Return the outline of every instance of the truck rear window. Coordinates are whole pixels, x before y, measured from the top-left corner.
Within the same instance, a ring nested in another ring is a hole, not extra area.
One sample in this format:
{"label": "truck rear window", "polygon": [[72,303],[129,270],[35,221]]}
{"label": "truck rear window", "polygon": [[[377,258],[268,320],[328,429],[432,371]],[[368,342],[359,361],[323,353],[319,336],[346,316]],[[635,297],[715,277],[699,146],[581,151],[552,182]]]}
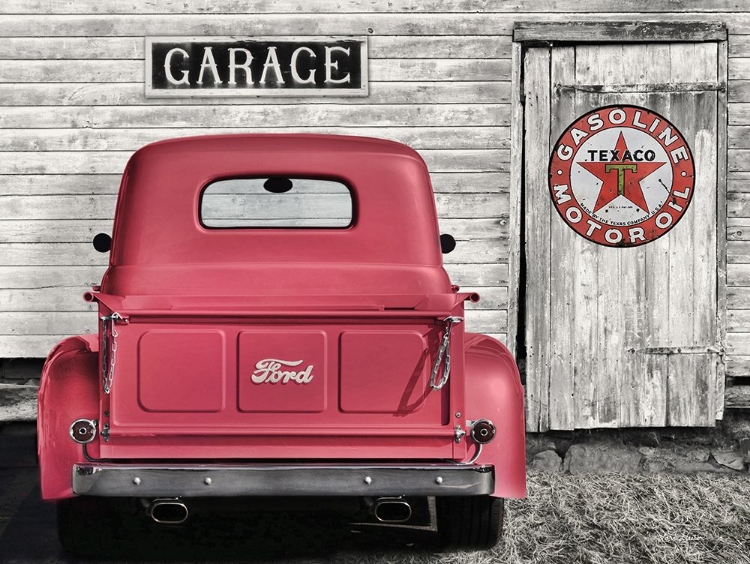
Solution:
{"label": "truck rear window", "polygon": [[200,206],[200,220],[205,227],[212,228],[345,228],[353,224],[353,208],[351,190],[340,181],[304,178],[267,177],[218,180],[208,185],[203,191]]}

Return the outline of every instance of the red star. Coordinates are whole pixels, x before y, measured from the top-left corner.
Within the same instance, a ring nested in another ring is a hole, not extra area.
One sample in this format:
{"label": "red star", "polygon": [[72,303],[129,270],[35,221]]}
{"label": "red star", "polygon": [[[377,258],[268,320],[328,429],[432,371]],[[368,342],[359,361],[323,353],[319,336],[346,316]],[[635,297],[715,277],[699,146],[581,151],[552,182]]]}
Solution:
{"label": "red star", "polygon": [[600,192],[595,205],[594,212],[598,211],[621,195],[648,214],[649,210],[640,183],[645,178],[667,163],[665,162],[648,162],[642,161],[636,162],[631,158],[623,161],[623,157],[630,153],[621,131],[616,145],[617,159],[604,162],[578,162],[582,167],[602,181]]}

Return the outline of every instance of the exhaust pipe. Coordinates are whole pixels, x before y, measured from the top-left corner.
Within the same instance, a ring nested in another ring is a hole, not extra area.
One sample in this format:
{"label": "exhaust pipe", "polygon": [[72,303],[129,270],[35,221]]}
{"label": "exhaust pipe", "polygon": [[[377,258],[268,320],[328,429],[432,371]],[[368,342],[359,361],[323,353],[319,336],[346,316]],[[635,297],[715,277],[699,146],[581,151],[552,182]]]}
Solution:
{"label": "exhaust pipe", "polygon": [[187,505],[178,499],[174,498],[162,498],[153,500],[147,509],[147,513],[154,522],[161,524],[179,524],[183,523],[188,519],[189,513]]}
{"label": "exhaust pipe", "polygon": [[410,504],[402,498],[396,497],[383,497],[377,499],[373,506],[373,513],[377,520],[383,523],[406,523],[412,516],[412,509]]}

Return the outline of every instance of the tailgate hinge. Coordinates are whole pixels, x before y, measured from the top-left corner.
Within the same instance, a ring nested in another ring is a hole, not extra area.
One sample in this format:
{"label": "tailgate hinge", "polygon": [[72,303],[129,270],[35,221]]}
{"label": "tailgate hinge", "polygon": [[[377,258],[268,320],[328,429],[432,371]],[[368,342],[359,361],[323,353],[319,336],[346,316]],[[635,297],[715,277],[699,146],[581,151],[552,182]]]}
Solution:
{"label": "tailgate hinge", "polygon": [[[463,317],[449,316],[442,320],[445,324],[445,332],[436,357],[431,374],[429,384],[432,390],[440,390],[447,382],[450,376],[451,361],[450,360],[450,348],[451,332],[453,325],[463,322]],[[440,370],[441,365],[443,365],[443,370],[441,379],[437,383],[437,376]]]}
{"label": "tailgate hinge", "polygon": [[127,324],[129,321],[127,316],[123,316],[117,312],[113,312],[111,315],[100,317],[101,323],[101,351],[102,385],[105,394],[110,394],[113,379],[116,359],[117,345],[116,341],[118,334],[115,325],[120,324]]}

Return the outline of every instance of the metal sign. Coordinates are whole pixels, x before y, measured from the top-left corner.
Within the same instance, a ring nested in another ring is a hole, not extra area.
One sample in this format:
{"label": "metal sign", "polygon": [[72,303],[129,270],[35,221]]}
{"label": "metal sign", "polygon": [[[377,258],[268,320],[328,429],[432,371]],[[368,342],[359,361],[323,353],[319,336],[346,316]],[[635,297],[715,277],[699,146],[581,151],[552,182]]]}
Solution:
{"label": "metal sign", "polygon": [[599,108],[583,115],[566,129],[553,148],[549,169],[549,186],[554,206],[568,225],[580,235],[596,243],[607,246],[632,247],[653,241],[673,228],[685,213],[692,199],[694,187],[694,162],[690,148],[681,133],[664,117],[648,109],[635,106],[619,105]]}
{"label": "metal sign", "polygon": [[146,84],[145,93],[148,97],[264,96],[368,96],[367,63],[367,37],[318,37],[304,38],[264,37],[242,38],[230,37],[147,37],[146,42]]}

